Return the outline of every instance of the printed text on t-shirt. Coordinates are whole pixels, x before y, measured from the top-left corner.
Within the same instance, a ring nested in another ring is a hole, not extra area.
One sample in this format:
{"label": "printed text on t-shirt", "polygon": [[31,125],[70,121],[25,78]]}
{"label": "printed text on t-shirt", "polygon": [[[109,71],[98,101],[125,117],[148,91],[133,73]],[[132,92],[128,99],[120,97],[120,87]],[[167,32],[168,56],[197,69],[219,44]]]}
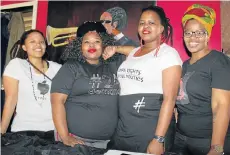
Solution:
{"label": "printed text on t-shirt", "polygon": [[141,82],[143,82],[143,77],[141,75],[141,70],[133,69],[127,68],[129,69],[125,68],[120,68],[118,71],[118,78],[125,78],[138,81]]}

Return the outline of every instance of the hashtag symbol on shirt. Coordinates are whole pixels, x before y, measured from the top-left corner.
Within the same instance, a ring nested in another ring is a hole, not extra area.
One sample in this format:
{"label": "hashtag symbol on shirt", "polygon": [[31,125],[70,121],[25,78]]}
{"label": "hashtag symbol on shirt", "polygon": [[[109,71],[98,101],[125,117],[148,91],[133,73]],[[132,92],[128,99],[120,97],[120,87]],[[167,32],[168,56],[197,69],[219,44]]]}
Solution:
{"label": "hashtag symbol on shirt", "polygon": [[139,113],[141,107],[145,107],[144,97],[143,96],[141,102],[139,99],[138,102],[136,102],[134,106],[133,106],[136,111],[137,108],[137,113]]}

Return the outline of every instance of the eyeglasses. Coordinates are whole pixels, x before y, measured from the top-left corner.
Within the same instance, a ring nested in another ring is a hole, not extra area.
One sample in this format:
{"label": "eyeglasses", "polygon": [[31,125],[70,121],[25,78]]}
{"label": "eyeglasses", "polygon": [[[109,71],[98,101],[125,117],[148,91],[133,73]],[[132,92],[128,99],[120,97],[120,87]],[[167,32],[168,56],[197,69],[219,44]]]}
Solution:
{"label": "eyeglasses", "polygon": [[204,37],[207,33],[206,31],[197,31],[191,32],[193,31],[189,32],[184,32],[184,37],[188,38],[192,37],[192,36],[194,33],[196,38],[200,38]]}
{"label": "eyeglasses", "polygon": [[109,20],[101,20],[99,21],[103,24],[106,23],[107,24],[113,22]]}

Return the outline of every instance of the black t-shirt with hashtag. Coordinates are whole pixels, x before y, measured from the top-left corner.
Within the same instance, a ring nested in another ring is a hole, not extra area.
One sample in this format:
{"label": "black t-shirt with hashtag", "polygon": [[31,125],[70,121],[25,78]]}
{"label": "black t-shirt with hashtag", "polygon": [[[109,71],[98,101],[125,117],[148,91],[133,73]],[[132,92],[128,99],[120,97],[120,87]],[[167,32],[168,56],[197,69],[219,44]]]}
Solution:
{"label": "black t-shirt with hashtag", "polygon": [[119,83],[117,79],[116,74],[118,68],[121,62],[117,61],[106,63],[108,64],[91,65],[87,63],[79,62],[75,60],[68,60],[62,67],[54,78],[52,84],[51,93],[61,93],[69,95],[65,104],[66,115],[69,132],[77,136],[84,138],[102,140],[106,140],[110,139],[116,127],[117,123],[118,115],[118,111],[117,107],[119,91]]}
{"label": "black t-shirt with hashtag", "polygon": [[[212,88],[227,90],[230,90],[230,60],[227,56],[220,52],[216,51],[211,51],[209,54],[199,60],[195,63],[190,66],[189,61],[184,62],[183,67],[182,79],[180,85],[180,89],[179,94],[177,98],[177,106],[179,114],[178,124],[178,128],[181,133],[185,135],[190,137],[201,138],[211,138],[212,134],[212,128],[213,124],[212,117],[212,110],[211,106],[212,96]],[[230,136],[230,127],[227,134]]]}

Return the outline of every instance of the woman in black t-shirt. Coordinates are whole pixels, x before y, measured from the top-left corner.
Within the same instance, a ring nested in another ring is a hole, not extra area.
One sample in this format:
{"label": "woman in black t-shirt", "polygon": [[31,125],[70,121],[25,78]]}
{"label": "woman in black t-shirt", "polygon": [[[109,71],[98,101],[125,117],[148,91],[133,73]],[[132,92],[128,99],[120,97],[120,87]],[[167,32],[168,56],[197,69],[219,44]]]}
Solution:
{"label": "woman in black t-shirt", "polygon": [[51,90],[51,98],[54,123],[58,133],[55,138],[61,141],[65,144],[73,147],[77,144],[82,144],[101,149],[105,149],[109,140],[111,137],[116,127],[118,118],[117,103],[119,88],[119,84],[116,77],[117,69],[122,61],[122,57],[114,56],[108,61],[103,60],[101,56],[103,50],[103,46],[109,45],[113,45],[114,41],[112,37],[106,33],[104,26],[99,22],[86,22],[77,28],[77,38],[69,45],[64,53],[63,58],[66,62],[54,78]]}
{"label": "woman in black t-shirt", "polygon": [[226,154],[230,154],[230,130],[229,126],[230,108],[230,59],[222,53],[214,50],[209,50],[208,43],[210,39],[212,28],[215,24],[216,16],[215,11],[211,8],[197,4],[194,4],[187,9],[182,19],[184,34],[184,41],[187,48],[191,53],[191,58],[184,62],[179,94],[177,101],[178,118],[177,129],[174,146],[174,152],[183,155],[219,155],[224,153]]}

